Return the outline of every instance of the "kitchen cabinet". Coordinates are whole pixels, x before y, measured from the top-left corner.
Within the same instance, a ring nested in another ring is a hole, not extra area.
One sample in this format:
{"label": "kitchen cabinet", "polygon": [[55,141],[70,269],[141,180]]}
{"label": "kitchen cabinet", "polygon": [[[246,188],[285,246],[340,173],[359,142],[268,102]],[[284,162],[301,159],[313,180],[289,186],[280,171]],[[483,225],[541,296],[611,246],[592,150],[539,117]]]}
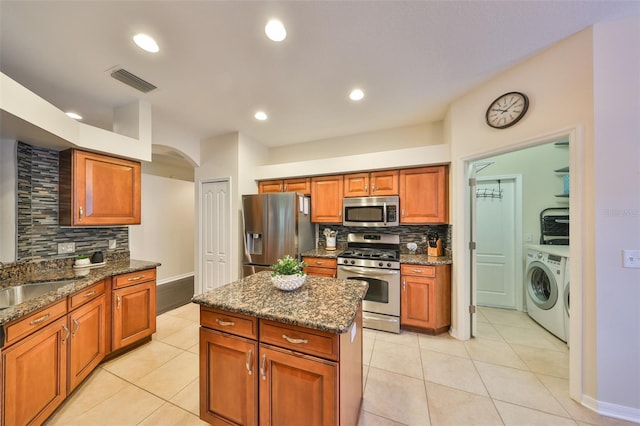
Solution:
{"label": "kitchen cabinet", "polygon": [[333,278],[337,278],[337,259],[333,258],[313,257],[304,257],[301,259],[309,265],[303,270],[309,275],[329,277]]}
{"label": "kitchen cabinet", "polygon": [[30,424],[42,424],[64,400],[67,394],[67,342],[70,335],[66,316],[59,316],[61,305],[66,313],[66,299],[63,301],[20,320],[12,326],[19,328],[27,328],[38,329],[15,343],[2,349],[3,380],[1,413],[3,426],[18,426]]}
{"label": "kitchen cabinet", "polygon": [[101,282],[69,297],[69,308],[73,309],[69,314],[69,321],[68,326],[70,330],[69,347],[69,384],[68,392],[71,393],[97,366],[105,358],[107,340],[106,329],[107,315],[106,308],[105,281]]}
{"label": "kitchen cabinet", "polygon": [[344,175],[344,197],[373,196],[399,195],[399,174],[398,170],[387,170],[381,171],[358,173]]}
{"label": "kitchen cabinet", "polygon": [[112,294],[112,350],[116,350],[141,340],[152,335],[156,330],[156,269],[149,270],[119,275],[112,278],[113,289]]}
{"label": "kitchen cabinet", "polygon": [[362,392],[362,312],[358,310],[352,331],[339,335],[201,306],[200,353],[200,418],[212,424],[267,425],[292,424],[319,425],[351,425],[356,423],[359,414]]}
{"label": "kitchen cabinet", "polygon": [[329,176],[321,176],[311,178],[311,208],[312,214],[311,221],[315,223],[343,223],[342,213],[343,185],[344,179],[342,175],[331,175]]}
{"label": "kitchen cabinet", "polygon": [[259,181],[258,185],[259,193],[290,192],[297,192],[306,195],[311,195],[311,178],[293,178],[291,179],[283,179]]}
{"label": "kitchen cabinet", "polygon": [[448,166],[435,166],[400,170],[400,180],[399,184],[401,213],[400,218],[400,224],[407,224],[448,223]]}
{"label": "kitchen cabinet", "polygon": [[60,153],[59,168],[59,225],[64,226],[101,226],[141,224],[141,166],[139,162],[73,149],[70,149]]}
{"label": "kitchen cabinet", "polygon": [[450,265],[425,266],[419,265],[401,264],[401,281],[402,285],[401,300],[401,328],[409,330],[420,331],[432,334],[438,334],[448,330],[451,323],[451,290]]}

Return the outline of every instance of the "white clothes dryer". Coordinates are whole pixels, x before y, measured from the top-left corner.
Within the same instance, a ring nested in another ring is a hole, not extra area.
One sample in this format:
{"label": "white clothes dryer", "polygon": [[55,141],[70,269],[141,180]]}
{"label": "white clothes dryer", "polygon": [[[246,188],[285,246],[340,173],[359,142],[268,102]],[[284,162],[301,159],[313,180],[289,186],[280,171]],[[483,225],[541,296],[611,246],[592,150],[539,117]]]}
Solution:
{"label": "white clothes dryer", "polygon": [[565,264],[564,287],[563,297],[564,317],[564,324],[565,336],[567,344],[569,346],[570,319],[570,260],[571,259],[567,258]]}
{"label": "white clothes dryer", "polygon": [[563,296],[564,292],[564,280],[566,257],[559,253],[556,246],[547,248],[543,245],[528,248],[526,265],[525,284],[526,304],[528,313],[531,318],[555,336],[566,342],[565,329]]}

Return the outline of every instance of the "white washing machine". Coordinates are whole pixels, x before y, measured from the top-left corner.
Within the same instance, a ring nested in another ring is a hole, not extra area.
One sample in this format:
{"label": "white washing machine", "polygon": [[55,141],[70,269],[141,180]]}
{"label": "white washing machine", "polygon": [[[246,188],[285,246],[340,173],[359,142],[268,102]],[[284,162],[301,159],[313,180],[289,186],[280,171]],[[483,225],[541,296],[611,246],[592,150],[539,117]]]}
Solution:
{"label": "white washing machine", "polygon": [[564,287],[563,297],[564,317],[564,323],[565,337],[568,346],[570,341],[569,337],[570,323],[570,259],[567,257],[565,264]]}
{"label": "white washing machine", "polygon": [[537,245],[528,247],[527,254],[525,281],[526,306],[529,316],[540,325],[560,339],[566,342],[564,303],[563,299],[565,282],[564,278],[568,253],[568,246],[555,246]]}

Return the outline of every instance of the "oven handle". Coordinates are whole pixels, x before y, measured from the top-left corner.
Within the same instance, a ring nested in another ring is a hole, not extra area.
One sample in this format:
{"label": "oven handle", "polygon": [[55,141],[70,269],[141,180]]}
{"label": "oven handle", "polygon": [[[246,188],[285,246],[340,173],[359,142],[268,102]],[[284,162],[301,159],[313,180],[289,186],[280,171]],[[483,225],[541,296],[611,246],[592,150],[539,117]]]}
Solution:
{"label": "oven handle", "polygon": [[383,218],[384,224],[386,227],[387,223],[387,205],[385,201],[383,204]]}
{"label": "oven handle", "polygon": [[372,317],[365,314],[363,314],[363,320],[379,321],[384,322],[390,322],[394,323],[398,322],[398,319],[396,318],[386,318]]}
{"label": "oven handle", "polygon": [[339,266],[339,270],[357,273],[364,276],[370,275],[368,276],[391,275],[397,275],[401,272],[396,270],[376,269],[373,270],[369,268],[356,267],[344,266]]}

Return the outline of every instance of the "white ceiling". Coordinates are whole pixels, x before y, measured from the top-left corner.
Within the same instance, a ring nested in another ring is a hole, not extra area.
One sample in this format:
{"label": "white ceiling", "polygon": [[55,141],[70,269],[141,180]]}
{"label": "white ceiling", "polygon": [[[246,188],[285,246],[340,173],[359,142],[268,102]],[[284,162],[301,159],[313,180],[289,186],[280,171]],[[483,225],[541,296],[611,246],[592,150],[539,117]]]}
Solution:
{"label": "white ceiling", "polygon": [[[61,109],[78,111],[88,124],[111,129],[113,109],[142,99],[151,103],[154,122],[164,122],[202,139],[236,130],[270,147],[440,120],[450,102],[465,91],[549,45],[595,23],[640,14],[640,1],[237,1],[0,1],[0,70]],[[109,72],[120,66],[159,87],[145,95],[109,77]],[[272,16],[283,20],[289,35],[283,43],[274,43],[264,36],[263,27]],[[139,32],[150,34],[159,42],[159,54],[146,53],[135,46],[130,37]],[[364,89],[367,97],[359,103],[348,101],[347,94],[355,85]],[[263,108],[271,117],[265,122],[257,122],[252,114]]]}

